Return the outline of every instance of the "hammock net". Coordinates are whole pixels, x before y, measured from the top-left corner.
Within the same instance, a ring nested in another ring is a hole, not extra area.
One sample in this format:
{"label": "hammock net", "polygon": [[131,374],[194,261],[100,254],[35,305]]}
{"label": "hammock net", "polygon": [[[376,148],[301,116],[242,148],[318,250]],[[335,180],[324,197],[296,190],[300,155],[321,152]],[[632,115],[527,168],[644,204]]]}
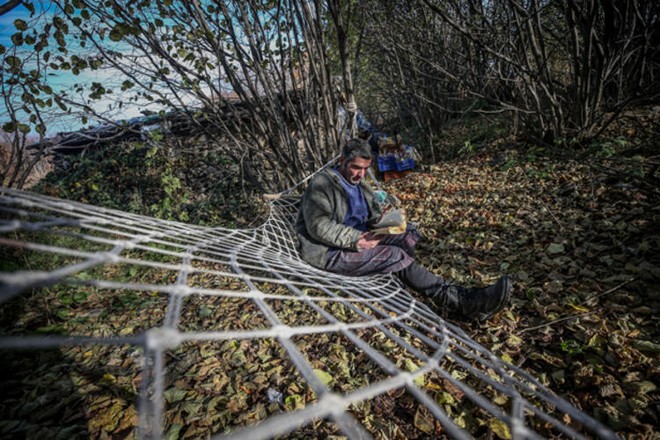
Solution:
{"label": "hammock net", "polygon": [[[56,351],[65,362],[71,393],[77,394],[76,405],[84,406],[87,422],[80,432],[93,438],[116,434],[146,438],[224,437],[247,439],[274,438],[549,438],[615,438],[608,428],[553,393],[532,375],[498,357],[416,299],[393,276],[345,277],[318,270],[299,259],[293,229],[300,197],[297,188],[272,200],[269,218],[259,228],[239,230],[205,227],[156,219],[5,188],[0,195],[0,254],[4,260],[0,274],[1,326],[0,348],[3,357],[27,352]],[[1,408],[15,422],[0,424],[0,432],[9,437],[39,424],[19,399],[29,399],[36,409],[43,395],[7,393]],[[68,428],[81,421],[73,416],[59,423]],[[50,313],[48,321],[37,316],[39,309]],[[49,375],[56,365],[38,374]]]}

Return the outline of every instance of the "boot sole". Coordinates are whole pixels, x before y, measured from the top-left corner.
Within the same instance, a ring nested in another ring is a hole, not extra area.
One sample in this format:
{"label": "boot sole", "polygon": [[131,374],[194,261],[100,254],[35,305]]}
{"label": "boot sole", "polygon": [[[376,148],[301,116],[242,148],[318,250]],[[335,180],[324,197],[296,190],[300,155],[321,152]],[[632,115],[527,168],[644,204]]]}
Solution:
{"label": "boot sole", "polygon": [[503,284],[504,293],[498,304],[494,310],[486,314],[485,313],[481,314],[477,319],[479,321],[483,321],[487,320],[504,308],[508,303],[511,296],[512,284],[509,277],[505,276],[500,280]]}

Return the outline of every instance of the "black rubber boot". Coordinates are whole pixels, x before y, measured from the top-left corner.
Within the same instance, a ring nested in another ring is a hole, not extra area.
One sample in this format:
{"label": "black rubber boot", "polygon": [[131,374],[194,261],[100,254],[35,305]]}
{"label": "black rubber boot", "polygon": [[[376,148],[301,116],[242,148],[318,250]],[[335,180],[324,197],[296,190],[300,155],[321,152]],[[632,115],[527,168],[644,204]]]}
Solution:
{"label": "black rubber boot", "polygon": [[460,312],[466,319],[471,320],[483,321],[488,319],[507,305],[510,298],[512,288],[512,284],[508,276],[503,276],[494,284],[484,288],[479,288],[459,289],[459,306]]}
{"label": "black rubber boot", "polygon": [[429,298],[435,311],[442,316],[462,320],[475,320],[479,321],[486,320],[503,308],[509,301],[511,290],[511,282],[507,276],[502,277],[493,285],[483,288],[466,288],[449,283],[416,263],[415,262],[397,274],[406,285]]}

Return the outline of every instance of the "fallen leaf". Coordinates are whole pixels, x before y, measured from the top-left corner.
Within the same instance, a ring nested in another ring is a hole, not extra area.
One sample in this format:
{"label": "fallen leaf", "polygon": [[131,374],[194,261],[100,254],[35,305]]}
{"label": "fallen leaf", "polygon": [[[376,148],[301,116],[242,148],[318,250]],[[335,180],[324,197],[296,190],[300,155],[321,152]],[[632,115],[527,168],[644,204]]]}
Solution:
{"label": "fallen leaf", "polygon": [[313,370],[316,375],[321,381],[324,385],[328,385],[332,383],[334,379],[333,378],[330,374],[322,370],[318,369]]}
{"label": "fallen leaf", "polygon": [[490,419],[488,425],[491,431],[495,434],[500,438],[505,440],[509,440],[512,438],[510,430],[508,425],[504,422],[498,419]]}

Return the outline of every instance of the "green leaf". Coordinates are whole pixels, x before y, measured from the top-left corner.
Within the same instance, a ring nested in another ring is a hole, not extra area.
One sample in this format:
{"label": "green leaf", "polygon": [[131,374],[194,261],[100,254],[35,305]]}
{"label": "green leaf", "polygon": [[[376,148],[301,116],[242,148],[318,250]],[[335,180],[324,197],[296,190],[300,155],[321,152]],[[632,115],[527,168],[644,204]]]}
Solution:
{"label": "green leaf", "polygon": [[641,340],[637,340],[633,342],[633,347],[638,350],[643,352],[652,353],[660,353],[660,344],[649,341]]}
{"label": "green leaf", "polygon": [[178,402],[182,400],[186,397],[187,391],[174,387],[173,387],[163,392],[163,397],[167,403],[171,403]]}
{"label": "green leaf", "polygon": [[297,394],[293,394],[293,395],[286,397],[285,401],[284,402],[287,409],[292,410],[301,409],[305,407],[304,400],[301,396]]}
{"label": "green leaf", "polygon": [[317,377],[321,380],[324,385],[328,385],[334,381],[334,380],[333,376],[326,372],[322,370],[318,369],[313,370]]}
{"label": "green leaf", "polygon": [[212,315],[213,314],[213,310],[209,307],[205,305],[201,305],[199,310],[198,313],[198,315],[202,318],[208,317]]}
{"label": "green leaf", "polygon": [[109,37],[111,40],[116,42],[121,41],[124,35],[117,26],[110,31]]}
{"label": "green leaf", "polygon": [[178,424],[173,424],[168,431],[165,436],[166,440],[176,440],[179,438],[181,429],[183,428],[183,426]]}
{"label": "green leaf", "polygon": [[438,394],[436,399],[439,404],[447,405],[451,406],[455,406],[456,402],[453,396],[449,393],[445,391],[440,391]]}
{"label": "green leaf", "polygon": [[515,348],[522,346],[523,339],[511,333],[508,337],[506,342],[507,346]]}
{"label": "green leaf", "polygon": [[18,31],[24,31],[28,30],[28,27],[27,22],[21,19],[17,19],[15,20],[14,21],[14,25]]}
{"label": "green leaf", "polygon": [[16,46],[21,46],[23,43],[24,42],[23,35],[22,33],[16,33],[11,36],[12,43]]}
{"label": "green leaf", "polygon": [[19,68],[21,65],[21,59],[15,56],[9,56],[5,58],[5,63],[11,67],[15,68]]}
{"label": "green leaf", "polygon": [[78,290],[79,291],[75,291],[73,295],[73,300],[78,303],[82,302],[86,300],[88,296],[88,294],[87,292]]}
{"label": "green leaf", "polygon": [[638,382],[627,385],[634,390],[635,394],[645,395],[649,393],[653,392],[657,390],[657,386],[653,382],[649,381],[641,381],[643,382]]}
{"label": "green leaf", "polygon": [[51,325],[45,326],[37,328],[37,333],[46,334],[64,334],[67,332],[61,324],[53,324]]}
{"label": "green leaf", "polygon": [[71,294],[67,293],[63,293],[58,296],[58,298],[59,300],[62,305],[68,305],[72,304],[73,300],[73,296]]}
{"label": "green leaf", "polygon": [[427,434],[434,433],[435,429],[434,419],[427,414],[427,412],[422,410],[422,407],[418,407],[414,417],[414,426],[421,431]]}
{"label": "green leaf", "polygon": [[[418,366],[411,360],[405,357],[404,362],[404,366],[405,370],[412,373],[413,372],[419,369],[419,366]],[[425,382],[424,376],[422,375],[418,375],[420,376],[415,377],[414,382],[417,386],[423,386]]]}
{"label": "green leaf", "polygon": [[563,253],[565,249],[564,250],[564,245],[560,243],[552,243],[548,246],[547,250],[548,254],[553,255]]}
{"label": "green leaf", "polygon": [[491,431],[497,435],[500,439],[508,440],[512,438],[510,430],[508,425],[504,422],[498,419],[491,419],[489,423],[489,427]]}

